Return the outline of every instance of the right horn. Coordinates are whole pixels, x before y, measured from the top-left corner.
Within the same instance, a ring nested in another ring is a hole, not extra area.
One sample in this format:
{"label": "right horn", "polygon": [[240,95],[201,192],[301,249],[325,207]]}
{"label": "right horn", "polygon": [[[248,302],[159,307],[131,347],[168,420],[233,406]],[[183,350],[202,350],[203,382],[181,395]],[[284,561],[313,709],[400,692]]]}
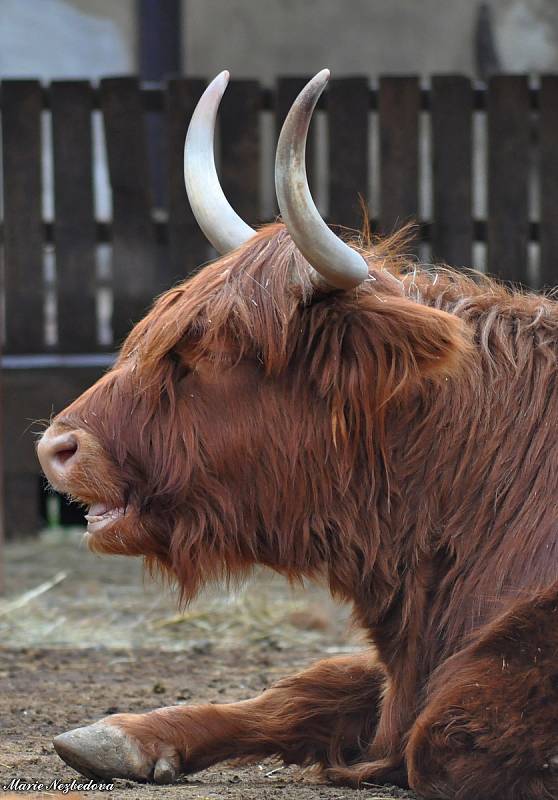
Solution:
{"label": "right horn", "polygon": [[275,178],[277,199],[282,217],[295,244],[309,263],[329,286],[336,289],[349,289],[359,285],[368,277],[369,270],[366,261],[358,252],[346,244],[330,230],[319,214],[311,195],[306,174],[305,157],[307,134],[314,109],[319,98],[327,84],[330,74],[329,70],[323,69],[303,89],[293,104],[286,118],[279,137],[276,155]]}

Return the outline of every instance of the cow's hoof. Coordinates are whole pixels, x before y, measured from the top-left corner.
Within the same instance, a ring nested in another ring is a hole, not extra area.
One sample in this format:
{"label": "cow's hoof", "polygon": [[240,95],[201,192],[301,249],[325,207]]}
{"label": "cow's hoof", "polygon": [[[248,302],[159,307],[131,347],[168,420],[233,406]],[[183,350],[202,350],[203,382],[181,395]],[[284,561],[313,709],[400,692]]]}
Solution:
{"label": "cow's hoof", "polygon": [[52,741],[56,752],[68,765],[83,775],[92,778],[101,778],[105,779],[124,778],[140,781],[153,781],[157,783],[171,783],[176,780],[177,770],[171,761],[166,758],[152,759],[143,753],[138,743],[129,735],[114,725],[99,722],[89,726],[81,727],[59,735]]}

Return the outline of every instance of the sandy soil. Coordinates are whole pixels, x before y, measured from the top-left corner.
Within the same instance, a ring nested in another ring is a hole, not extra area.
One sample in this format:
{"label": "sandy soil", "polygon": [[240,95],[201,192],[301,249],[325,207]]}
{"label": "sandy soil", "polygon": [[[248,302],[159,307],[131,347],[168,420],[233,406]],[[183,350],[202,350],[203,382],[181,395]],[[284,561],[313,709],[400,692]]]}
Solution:
{"label": "sandy soil", "polygon": [[[358,635],[350,630],[347,609],[336,607],[321,589],[314,587],[291,589],[282,581],[263,574],[235,590],[216,589],[198,599],[185,613],[178,613],[173,595],[142,575],[140,564],[130,559],[102,559],[88,553],[80,545],[76,534],[65,533],[7,547],[7,595],[0,600],[0,789],[16,777],[27,782],[71,781],[79,776],[61,762],[50,746],[54,734],[120,711],[145,711],[162,705],[208,701],[219,702],[243,699],[256,694],[280,677],[327,655],[361,649]],[[145,800],[183,797],[201,800],[274,798],[312,800],[415,797],[397,788],[368,786],[359,791],[319,784],[314,776],[267,761],[251,766],[221,766],[187,777],[173,787],[148,786],[117,780],[109,797]],[[86,792],[80,796],[101,797],[100,792]]]}

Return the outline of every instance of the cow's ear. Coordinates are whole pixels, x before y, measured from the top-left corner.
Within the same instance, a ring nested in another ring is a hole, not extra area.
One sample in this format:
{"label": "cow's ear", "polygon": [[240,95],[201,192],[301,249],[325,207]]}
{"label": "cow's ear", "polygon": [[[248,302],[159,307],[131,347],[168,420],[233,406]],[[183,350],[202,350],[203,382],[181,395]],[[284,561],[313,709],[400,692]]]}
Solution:
{"label": "cow's ear", "polygon": [[333,398],[335,403],[348,402],[349,406],[373,412],[385,407],[393,399],[415,390],[425,381],[444,381],[449,377],[458,376],[471,363],[472,345],[472,332],[462,320],[446,312],[425,306],[407,298],[383,295],[362,298],[355,313],[354,304],[345,306],[341,297],[329,309],[329,314],[315,318],[312,325],[316,332],[312,340],[312,358],[310,369],[321,396]]}
{"label": "cow's ear", "polygon": [[410,378],[431,377],[435,376],[446,377],[461,371],[469,360],[473,349],[471,329],[462,319],[444,311],[426,306],[404,297],[392,297],[377,305],[371,311],[377,321],[378,333],[388,351],[393,349],[393,358],[400,358]]}

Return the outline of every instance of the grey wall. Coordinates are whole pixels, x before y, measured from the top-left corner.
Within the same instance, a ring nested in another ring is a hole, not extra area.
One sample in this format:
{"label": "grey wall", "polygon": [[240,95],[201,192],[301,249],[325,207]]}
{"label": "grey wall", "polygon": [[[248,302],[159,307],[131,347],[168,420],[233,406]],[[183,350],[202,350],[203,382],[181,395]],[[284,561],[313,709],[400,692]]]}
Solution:
{"label": "grey wall", "polygon": [[135,0],[0,0],[0,77],[37,77],[45,80],[69,77],[83,77],[96,78],[109,74],[122,74],[134,72],[136,63]]}
{"label": "grey wall", "polygon": [[[190,74],[211,75],[226,67],[237,77],[259,77],[268,84],[275,75],[312,73],[327,64],[337,75],[360,73],[374,77],[381,73],[414,73],[457,72],[474,75],[474,27],[478,0],[184,0],[183,45],[185,68]],[[136,0],[0,0],[0,76],[35,76],[45,79],[70,76],[99,77],[103,75],[134,72],[137,64]],[[558,0],[490,0],[497,48],[505,71],[534,72],[558,70]]]}
{"label": "grey wall", "polygon": [[[474,29],[478,3],[473,0],[315,0],[187,0],[184,35],[187,72],[209,76],[226,67],[237,77],[259,77],[267,83],[276,75],[311,73],[328,65],[336,75],[355,73],[376,76],[380,73],[426,75],[437,72],[456,72],[474,75]],[[492,0],[495,38],[505,71],[550,71],[558,69],[558,0]]]}

